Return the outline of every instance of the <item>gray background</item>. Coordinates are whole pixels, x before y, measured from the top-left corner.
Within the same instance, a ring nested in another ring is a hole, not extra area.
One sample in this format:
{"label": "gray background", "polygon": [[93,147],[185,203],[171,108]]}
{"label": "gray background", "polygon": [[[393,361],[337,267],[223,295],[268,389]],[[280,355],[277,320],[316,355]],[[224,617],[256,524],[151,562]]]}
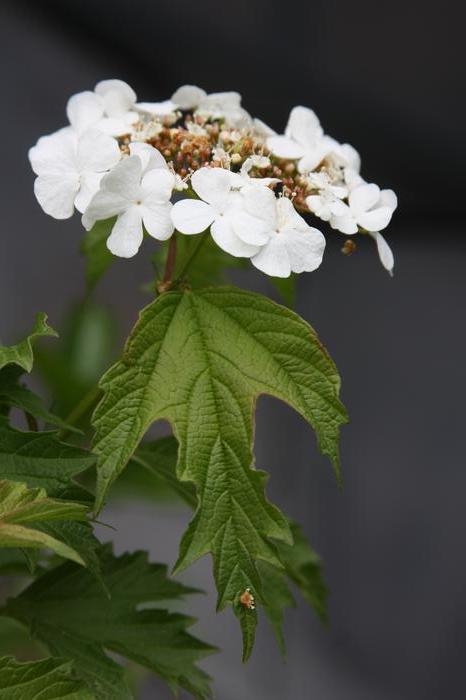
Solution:
{"label": "gray background", "polygon": [[[256,447],[257,463],[271,473],[269,497],[300,522],[323,560],[330,593],[330,628],[325,630],[303,604],[286,616],[288,659],[284,665],[266,623],[261,624],[254,656],[246,668],[239,661],[239,632],[230,612],[215,617],[209,560],[205,559],[190,570],[188,579],[210,591],[193,605],[200,618],[196,631],[225,650],[206,662],[220,700],[353,700],[430,700],[465,698],[466,579],[464,497],[466,482],[463,454],[466,333],[464,327],[465,232],[463,222],[464,112],[459,5],[446,2],[443,13],[421,2],[388,4],[319,2],[289,4],[254,1],[221,5],[207,2],[166,6],[135,0],[128,7],[119,2],[2,2],[0,6],[0,60],[2,159],[0,274],[0,338],[7,342],[29,327],[36,310],[45,309],[58,329],[67,307],[83,293],[83,264],[76,256],[82,232],[78,219],[58,223],[42,214],[34,199],[26,152],[39,136],[61,126],[66,97],[106,77],[126,78],[146,100],[163,98],[182,82],[198,82],[208,89],[237,89],[245,95],[245,105],[279,130],[291,105],[302,102],[316,108],[329,132],[361,149],[365,176],[400,192],[400,209],[387,233],[396,253],[396,274],[393,280],[381,269],[373,247],[363,244],[350,260],[339,253],[343,238],[330,232],[327,256],[320,270],[299,280],[298,311],[313,324],[335,359],[343,377],[343,395],[352,423],[343,429],[342,450],[345,487],[339,492],[327,463],[318,455],[310,429],[288,408],[270,399],[259,400]],[[118,528],[115,537],[119,549],[148,548],[156,560],[174,562],[178,541],[190,515],[183,509],[146,503],[109,508],[105,518]],[[98,298],[118,315],[122,338],[146,300],[138,286],[151,277],[147,255],[117,262],[99,289]],[[270,292],[263,277],[251,272],[240,283]],[[149,683],[143,698],[170,697],[164,687]]]}

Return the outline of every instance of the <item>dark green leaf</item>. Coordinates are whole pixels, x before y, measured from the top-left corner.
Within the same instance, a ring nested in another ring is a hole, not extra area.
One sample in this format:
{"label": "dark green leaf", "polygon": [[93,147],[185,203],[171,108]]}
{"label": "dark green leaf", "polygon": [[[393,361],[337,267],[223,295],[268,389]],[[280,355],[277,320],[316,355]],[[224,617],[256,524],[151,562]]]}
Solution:
{"label": "dark green leaf", "polygon": [[76,680],[72,677],[72,663],[59,658],[49,658],[37,661],[23,663],[17,662],[13,657],[2,657],[0,661],[0,700],[99,700],[96,696],[88,690],[83,682]]}
{"label": "dark green leaf", "polygon": [[30,627],[51,652],[71,659],[78,676],[86,681],[99,700],[128,700],[131,696],[124,682],[122,668],[108,657],[104,650],[110,650],[151,670],[159,675],[175,690],[180,687],[187,689],[197,698],[209,697],[208,678],[195,664],[213,649],[186,632],[193,620],[177,613],[170,613],[158,607],[162,601],[176,600],[192,590],[166,578],[166,567],[148,563],[146,555],[142,552],[115,557],[107,550],[102,555],[102,572],[109,595],[105,595],[98,583],[85,569],[66,563],[44,574],[16,598],[8,601],[6,613]]}

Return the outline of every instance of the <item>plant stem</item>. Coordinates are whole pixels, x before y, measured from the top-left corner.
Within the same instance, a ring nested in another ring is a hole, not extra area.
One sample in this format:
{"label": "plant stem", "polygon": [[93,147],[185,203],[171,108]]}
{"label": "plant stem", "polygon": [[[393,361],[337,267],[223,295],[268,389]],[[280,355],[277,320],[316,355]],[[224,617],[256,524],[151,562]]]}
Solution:
{"label": "plant stem", "polygon": [[27,411],[24,411],[24,413],[29,431],[36,432],[39,430],[38,424],[36,418],[31,414]]}
{"label": "plant stem", "polygon": [[176,231],[170,240],[167,258],[162,282],[164,283],[171,282],[173,277],[176,262],[177,248],[177,244]]}
{"label": "plant stem", "polygon": [[[84,396],[78,403],[64,421],[71,426],[75,426],[84,415],[92,408],[99,398],[101,392],[99,387],[95,386],[88,392]],[[62,438],[69,432],[65,427],[59,433],[59,437]]]}
{"label": "plant stem", "polygon": [[206,232],[201,235],[199,240],[195,248],[183,266],[178,276],[179,279],[182,279],[200,251],[208,236],[208,232]]}

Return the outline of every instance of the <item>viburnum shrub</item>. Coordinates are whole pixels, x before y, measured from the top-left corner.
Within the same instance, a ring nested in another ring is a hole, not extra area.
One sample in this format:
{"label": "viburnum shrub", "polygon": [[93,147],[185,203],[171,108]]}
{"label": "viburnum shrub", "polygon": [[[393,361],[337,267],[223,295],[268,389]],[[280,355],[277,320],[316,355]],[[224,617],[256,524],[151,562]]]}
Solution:
{"label": "viburnum shrub", "polygon": [[[191,634],[192,618],[175,611],[178,598],[196,592],[171,577],[207,553],[212,556],[218,611],[230,605],[242,628],[244,661],[251,655],[258,618],[265,613],[283,646],[281,627],[284,609],[294,603],[289,584],[297,587],[319,616],[325,618],[326,591],[318,559],[299,527],[265,497],[266,474],[254,465],[254,406],[259,396],[266,393],[287,402],[312,426],[321,452],[328,456],[340,481],[339,428],[348,418],[339,397],[340,379],[335,366],[312,327],[290,309],[295,273],[314,272],[322,262],[326,239],[318,227],[319,219],[347,237],[342,252],[353,253],[355,233],[372,238],[384,267],[392,274],[394,257],[380,231],[387,226],[398,203],[394,192],[363,181],[356,149],[325,134],[315,113],[304,106],[293,107],[284,134],[278,134],[244,110],[237,92],[208,94],[197,86],[182,86],[164,103],[139,103],[133,90],[121,80],[106,80],[68,100],[68,126],[39,139],[28,155],[36,177],[34,192],[44,212],[57,219],[67,219],[78,209],[85,231],[82,248],[87,264],[87,300],[72,311],[55,346],[36,342],[43,336],[57,336],[41,313],[30,335],[16,345],[0,346],[0,572],[22,577],[7,580],[0,627],[4,657],[0,661],[0,698],[66,698],[108,700],[129,699],[132,665],[140,665],[162,677],[174,691],[182,687],[197,698],[210,697],[209,678],[196,664],[214,649]],[[104,503],[118,490],[132,492],[135,473],[145,490],[177,494],[193,512],[170,577],[164,565],[151,563],[144,551],[116,556],[109,545],[101,545],[92,529],[98,518],[105,523]],[[156,277],[148,287],[153,299],[141,312],[118,361],[110,367],[115,345],[108,315],[91,301],[91,291],[115,258],[136,256],[146,236]],[[271,277],[287,306],[281,306],[265,296],[224,284],[227,270],[250,265]],[[23,383],[34,364],[53,397],[51,410]],[[152,424],[162,420],[169,422],[173,434],[157,439],[143,439]],[[26,648],[32,660],[20,663],[13,654]]]}

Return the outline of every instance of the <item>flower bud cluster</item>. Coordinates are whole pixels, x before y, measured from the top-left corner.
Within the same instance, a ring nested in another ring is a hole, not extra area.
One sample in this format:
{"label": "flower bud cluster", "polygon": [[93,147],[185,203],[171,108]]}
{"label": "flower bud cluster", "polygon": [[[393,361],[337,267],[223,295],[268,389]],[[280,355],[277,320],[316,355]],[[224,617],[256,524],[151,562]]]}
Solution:
{"label": "flower bud cluster", "polygon": [[[325,246],[325,236],[307,221],[310,215],[329,223],[331,228],[348,236],[364,232],[375,239],[382,264],[392,273],[394,261],[392,253],[380,231],[387,226],[398,203],[394,192],[364,181],[360,174],[360,155],[348,144],[342,144],[325,134],[315,113],[302,105],[292,109],[284,134],[279,134],[244,110],[238,92],[207,93],[199,87],[185,85],[177,90],[168,101],[153,103],[138,102],[135,92],[121,80],[104,80],[93,89],[71,96],[67,106],[68,126],[40,139],[28,154],[36,176],[35,195],[46,213],[60,220],[70,217],[77,208],[87,231],[98,221],[116,218],[106,245],[114,255],[130,258],[137,253],[145,233],[163,242],[176,231],[191,236],[209,229],[215,242],[230,255],[250,258],[253,265],[270,276],[287,277],[293,272],[314,271],[321,263]],[[344,250],[353,251],[356,246],[345,243]]]}

